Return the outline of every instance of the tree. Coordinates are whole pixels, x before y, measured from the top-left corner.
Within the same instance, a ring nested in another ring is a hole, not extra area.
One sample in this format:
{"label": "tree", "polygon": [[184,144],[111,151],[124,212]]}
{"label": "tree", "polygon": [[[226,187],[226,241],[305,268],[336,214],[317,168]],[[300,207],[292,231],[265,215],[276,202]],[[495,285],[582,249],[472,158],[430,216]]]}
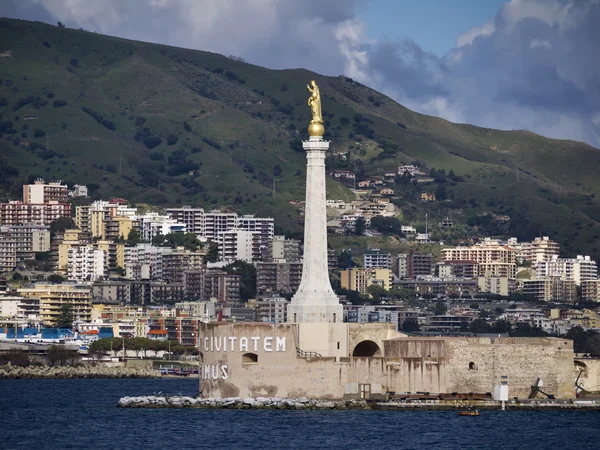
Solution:
{"label": "tree", "polygon": [[358,217],[355,222],[354,230],[354,234],[358,236],[362,236],[363,235],[365,230],[366,230],[366,222],[364,218],[362,217]]}
{"label": "tree", "polygon": [[381,286],[374,284],[371,285],[367,287],[367,291],[372,297],[376,302],[380,302],[382,298],[382,297],[387,296],[388,292],[386,289]]}
{"label": "tree", "polygon": [[48,275],[47,279],[49,282],[59,284],[65,281],[65,278],[60,275],[56,274],[53,274],[49,276]]}
{"label": "tree", "polygon": [[236,261],[224,267],[224,269],[227,273],[241,276],[240,285],[240,294],[242,301],[247,301],[247,300],[255,297],[256,293],[256,269],[254,265],[241,261]]}
{"label": "tree", "polygon": [[120,266],[117,266],[115,270],[116,274],[122,277],[125,276],[125,272],[126,273],[124,268]]}
{"label": "tree", "polygon": [[129,231],[128,235],[127,240],[129,244],[134,245],[140,242],[141,238],[139,231],[133,228]]}
{"label": "tree", "polygon": [[281,167],[278,164],[274,166],[273,171],[273,175],[277,177],[281,175],[282,171]]}
{"label": "tree", "polygon": [[210,262],[214,262],[218,261],[219,257],[218,244],[214,243],[215,242],[210,242],[209,244],[207,253],[205,257],[205,261]]}
{"label": "tree", "polygon": [[401,222],[396,217],[390,217],[376,216],[371,219],[371,228],[375,229],[385,235],[389,235],[392,234],[402,236],[403,234],[401,230]]}
{"label": "tree", "polygon": [[408,333],[413,332],[418,332],[420,331],[420,327],[417,319],[413,318],[409,318],[403,321],[402,325],[401,330]]}
{"label": "tree", "polygon": [[446,314],[447,310],[446,306],[444,302],[436,302],[434,310],[434,314],[437,315],[441,316]]}
{"label": "tree", "polygon": [[73,325],[74,318],[73,311],[73,306],[70,304],[63,304],[60,309],[60,313],[56,323],[57,328],[66,328],[71,329]]}
{"label": "tree", "polygon": [[445,200],[447,197],[447,192],[445,184],[438,184],[435,193],[436,200]]}
{"label": "tree", "polygon": [[487,333],[491,332],[491,328],[487,322],[483,319],[477,319],[470,323],[469,330],[473,333]]}
{"label": "tree", "polygon": [[75,229],[77,228],[73,220],[69,217],[61,217],[51,222],[50,227],[50,232],[53,237],[56,233],[63,232],[69,229]]}
{"label": "tree", "polygon": [[65,28],[65,25],[60,21],[58,21],[57,26],[60,28]]}

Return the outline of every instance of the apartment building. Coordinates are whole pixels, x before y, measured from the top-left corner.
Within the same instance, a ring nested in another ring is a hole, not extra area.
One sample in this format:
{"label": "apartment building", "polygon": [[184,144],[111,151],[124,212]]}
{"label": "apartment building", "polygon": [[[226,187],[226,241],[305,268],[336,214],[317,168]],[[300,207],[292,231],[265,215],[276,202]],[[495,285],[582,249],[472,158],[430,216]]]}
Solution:
{"label": "apartment building", "polygon": [[284,236],[274,236],[263,251],[263,261],[286,262],[300,261],[301,259],[300,241],[295,239],[288,239]]}
{"label": "apartment building", "polygon": [[241,276],[229,274],[221,271],[208,271],[204,276],[205,289],[204,298],[209,299],[215,298],[219,301],[225,303],[235,303],[240,301]]}
{"label": "apartment building", "polygon": [[158,213],[147,213],[137,217],[141,238],[142,240],[150,242],[154,236],[165,235],[172,233],[183,233],[187,232],[185,224],[180,223],[176,220],[168,216],[159,215]]}
{"label": "apartment building", "polygon": [[522,286],[523,294],[531,297],[538,301],[568,303],[575,303],[577,300],[577,286],[574,280],[561,279],[560,277],[547,277],[545,278],[536,278],[527,280],[521,280]]}
{"label": "apartment building", "polygon": [[582,300],[589,301],[600,302],[600,280],[597,279],[593,280],[585,280],[581,281],[581,292]]}
{"label": "apartment building", "polygon": [[478,271],[477,276],[486,276],[516,278],[516,250],[512,247],[496,244],[498,243],[484,242],[483,244],[467,247],[455,247],[442,249],[442,261],[475,261],[478,265]]}
{"label": "apartment building", "polygon": [[30,204],[43,204],[51,202],[63,203],[67,203],[69,197],[68,194],[68,186],[63,184],[60,180],[53,182],[46,183],[43,179],[40,178],[34,181],[34,184],[27,184],[23,185],[23,203]]}
{"label": "apartment building", "polygon": [[261,241],[260,232],[256,231],[250,231],[242,229],[231,229],[220,234],[220,239],[218,244],[219,248],[219,256],[221,261],[228,262],[233,262],[238,260],[250,263],[260,260],[261,256]]}
{"label": "apartment building", "polygon": [[302,262],[297,261],[295,262],[260,262],[256,263],[257,273],[257,293],[261,295],[272,293],[295,293],[299,287],[302,275]]}
{"label": "apartment building", "polygon": [[26,203],[22,201],[15,200],[0,204],[0,225],[18,225],[27,224],[50,225],[53,221],[63,217],[70,217],[71,211],[71,205],[68,203],[59,203],[55,201],[40,204]]}
{"label": "apartment building", "polygon": [[81,246],[90,244],[90,238],[89,233],[76,229],[69,229],[61,233],[57,233],[51,242],[49,259],[52,266],[55,271],[66,271],[68,262],[68,252],[71,247]]}
{"label": "apartment building", "polygon": [[73,316],[76,321],[89,321],[91,317],[91,286],[86,286],[71,284],[54,284],[36,283],[35,287],[18,289],[17,292],[21,297],[39,299],[40,305],[40,316],[43,323],[48,326],[55,326],[61,314],[61,308],[65,305],[69,305],[72,309]]}
{"label": "apartment building", "polygon": [[353,268],[348,270],[340,270],[341,284],[342,288],[349,290],[357,291],[363,295],[367,294],[367,288],[372,285],[378,285],[389,291],[392,286],[392,273],[390,269],[380,268],[372,268],[368,269],[362,268]]}
{"label": "apartment building", "polygon": [[270,298],[265,298],[256,300],[255,305],[255,316],[257,321],[277,323],[285,323],[287,320],[287,306],[289,302],[285,297],[272,297]]}
{"label": "apartment building", "polygon": [[67,276],[70,281],[80,282],[91,281],[108,278],[108,260],[106,252],[91,245],[84,245],[82,246],[73,246],[68,249]]}
{"label": "apartment building", "polygon": [[573,280],[579,286],[582,281],[593,280],[598,278],[597,264],[588,256],[583,256],[579,255],[575,258],[560,258],[554,254],[549,260],[537,262],[536,273],[538,278],[557,277],[567,280]]}
{"label": "apartment building", "polygon": [[381,268],[392,269],[392,259],[390,253],[383,252],[379,249],[374,248],[366,251],[363,255],[363,267],[368,269],[369,268]]}
{"label": "apartment building", "polygon": [[158,247],[145,243],[140,243],[133,247],[124,247],[124,267],[126,274],[126,278],[134,280],[162,280],[163,262],[162,258],[164,254],[171,253],[173,249],[162,247]]}
{"label": "apartment building", "polygon": [[171,283],[184,284],[184,273],[187,271],[192,271],[204,268],[204,261],[205,253],[188,251],[181,248],[174,251],[162,253],[162,280]]}

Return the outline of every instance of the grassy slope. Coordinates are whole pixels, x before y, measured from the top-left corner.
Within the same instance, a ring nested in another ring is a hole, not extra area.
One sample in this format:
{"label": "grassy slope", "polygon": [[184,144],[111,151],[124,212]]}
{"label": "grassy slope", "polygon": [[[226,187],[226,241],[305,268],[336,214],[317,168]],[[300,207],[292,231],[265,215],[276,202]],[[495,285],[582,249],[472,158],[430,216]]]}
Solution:
{"label": "grassy slope", "polygon": [[[45,146],[46,138],[33,139],[33,129],[40,128],[48,133],[50,145],[60,156],[45,160],[36,152],[12,145],[15,135],[4,135],[0,142],[0,152],[8,164],[19,168],[22,174],[61,178],[69,182],[101,184],[101,196],[118,195],[137,201],[158,204],[192,204],[206,207],[228,205],[243,212],[274,214],[282,227],[298,231],[298,215],[287,201],[304,197],[304,155],[290,147],[289,141],[304,137],[309,115],[305,83],[315,77],[321,86],[327,128],[336,150],[356,147],[357,136],[350,137],[353,117],[359,113],[373,121],[374,141],[359,137],[368,150],[364,156],[368,173],[378,174],[381,170],[418,159],[433,167],[463,175],[466,181],[448,188],[464,217],[486,211],[522,217],[531,227],[556,237],[570,254],[590,249],[600,253],[595,241],[600,235],[600,207],[592,195],[600,194],[600,183],[594,172],[600,161],[600,151],[582,143],[547,139],[525,131],[507,132],[456,124],[412,112],[379,93],[343,77],[327,78],[304,70],[273,71],[210,53],[131,41],[36,23],[3,19],[0,23],[0,50],[12,50],[13,57],[0,60],[0,79],[13,81],[13,86],[0,85],[0,97],[7,97],[8,105],[0,108],[4,120],[11,120],[20,135],[22,125],[28,123],[27,139]],[[187,175],[168,176],[168,158],[174,150],[185,150],[188,162],[201,163],[200,176],[194,179],[204,187],[203,193],[180,185]],[[34,95],[45,99],[49,91],[56,95],[38,110],[31,104],[13,112],[12,108],[18,98]],[[133,136],[145,126],[163,142],[151,151]],[[433,216],[444,213],[444,205],[426,206],[406,200],[406,208],[415,211],[419,220],[426,210]],[[385,140],[396,143],[399,149],[392,159],[374,160]],[[110,131],[81,110],[84,105],[116,124],[116,130]],[[352,194],[342,186],[328,180],[328,197],[350,199]],[[277,194],[272,196],[274,165],[282,167],[282,174],[275,179]],[[216,67],[235,73],[235,80],[214,72]],[[173,132],[179,142],[169,147],[165,138]],[[51,106],[54,99],[66,100],[68,104],[58,109]],[[163,153],[163,161],[150,160],[149,153]],[[27,115],[40,116],[36,121],[14,120]],[[130,118],[143,117],[146,122],[140,127]],[[203,137],[218,143],[220,150],[203,141]],[[289,105],[287,113],[279,111],[278,105]],[[198,153],[190,153],[194,147],[203,149]],[[368,100],[372,95],[379,103]],[[75,57],[78,65],[69,63]]]}

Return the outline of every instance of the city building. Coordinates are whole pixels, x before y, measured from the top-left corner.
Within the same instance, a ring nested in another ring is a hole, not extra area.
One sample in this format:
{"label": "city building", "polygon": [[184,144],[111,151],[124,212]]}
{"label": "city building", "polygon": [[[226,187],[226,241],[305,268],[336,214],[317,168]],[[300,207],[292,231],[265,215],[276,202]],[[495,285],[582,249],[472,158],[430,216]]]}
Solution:
{"label": "city building", "polygon": [[268,244],[266,248],[263,252],[263,261],[280,262],[292,262],[301,260],[300,241],[295,239],[288,239],[284,236],[275,236]]}
{"label": "city building", "polygon": [[212,270],[205,273],[204,278],[204,284],[205,290],[204,299],[210,299],[214,298],[223,303],[235,303],[240,301],[241,276],[237,275],[229,274],[225,272]]}
{"label": "city building", "polygon": [[261,251],[260,232],[256,231],[250,231],[242,229],[231,229],[221,233],[218,245],[219,247],[219,256],[221,261],[230,263],[238,260],[250,263],[260,260],[261,256]]}
{"label": "city building", "polygon": [[48,326],[55,326],[61,314],[61,310],[63,306],[68,305],[71,309],[75,321],[81,321],[88,322],[91,318],[91,304],[92,290],[91,286],[86,286],[71,284],[54,284],[36,283],[34,287],[24,288],[17,289],[18,295],[31,299],[39,299],[40,315],[42,322]]}
{"label": "city building", "polygon": [[38,323],[40,322],[40,300],[36,298],[28,298],[17,296],[0,296],[0,320],[8,320],[21,322]]}
{"label": "city building", "polygon": [[597,264],[588,256],[583,256],[579,255],[575,258],[560,258],[556,255],[552,255],[548,260],[538,262],[536,268],[536,274],[538,278],[557,277],[567,280],[573,280],[579,286],[582,281],[593,280],[598,278]]}
{"label": "city building", "polygon": [[478,293],[478,287],[477,280],[473,279],[444,278],[428,277],[421,277],[413,280],[400,280],[393,283],[394,287],[414,290],[418,295],[430,295],[442,297],[452,296],[465,297],[472,297]]}
{"label": "city building", "polygon": [[162,273],[161,278],[164,282],[184,284],[184,275],[186,271],[192,271],[204,268],[204,261],[205,253],[201,252],[192,252],[179,247],[176,251],[166,252],[162,254]]}
{"label": "city building", "polygon": [[429,276],[434,273],[435,261],[435,257],[431,254],[419,253],[412,249],[406,254],[398,254],[397,259],[397,274],[399,278],[404,279],[404,278],[411,279],[422,276]]}
{"label": "city building", "polygon": [[161,280],[163,276],[163,255],[173,252],[172,248],[162,247],[158,247],[145,243],[141,243],[135,246],[124,248],[124,260],[125,278],[133,280]]}
{"label": "city building", "polygon": [[383,252],[379,249],[371,249],[366,251],[363,255],[363,267],[368,269],[369,268],[381,268],[392,269],[392,259],[390,253]]}
{"label": "city building", "polygon": [[498,295],[507,296],[511,294],[515,291],[515,280],[505,277],[478,277],[478,287],[480,292],[489,293]]}
{"label": "city building", "polygon": [[49,261],[54,269],[52,270],[66,272],[68,264],[68,253],[70,248],[75,247],[82,246],[90,244],[90,240],[89,233],[76,229],[69,229],[55,235],[54,239],[51,241]]}
{"label": "city building", "polygon": [[521,280],[523,294],[541,302],[575,303],[577,300],[577,286],[574,280],[561,279],[560,277],[548,277],[546,278],[538,278]]}
{"label": "city building", "polygon": [[392,273],[390,269],[380,268],[373,268],[369,269],[361,268],[354,268],[347,270],[340,270],[341,287],[348,290],[357,291],[363,295],[367,294],[368,287],[372,285],[377,285],[382,287],[387,290],[390,290],[392,286]]}
{"label": "city building", "polygon": [[513,247],[505,246],[490,242],[481,243],[483,244],[467,247],[460,247],[446,248],[442,249],[442,261],[475,261],[478,265],[478,276],[492,276],[499,277],[516,278],[516,251]]}
{"label": "city building", "polygon": [[68,249],[67,266],[67,276],[70,281],[82,282],[87,281],[94,281],[108,278],[108,260],[106,252],[91,245],[83,245],[81,246],[73,246]]}
{"label": "city building", "polygon": [[70,217],[71,211],[71,205],[68,203],[59,203],[55,201],[40,204],[26,203],[17,200],[13,200],[6,203],[0,203],[0,225],[19,225],[28,224],[49,225],[54,221],[63,217]]}
{"label": "city building", "polygon": [[46,183],[43,179],[40,178],[34,181],[34,184],[27,184],[23,185],[23,203],[28,204],[43,204],[52,202],[63,203],[67,203],[69,197],[68,194],[68,186],[63,184],[60,180],[53,182]]}
{"label": "city building", "polygon": [[153,212],[136,217],[139,224],[141,239],[150,242],[155,236],[162,235],[166,235],[172,233],[183,233],[187,232],[185,224],[180,223],[168,216],[163,216]]}
{"label": "city building", "polygon": [[295,293],[299,287],[302,274],[302,262],[297,261],[295,262],[260,262],[256,263],[257,273],[257,293],[261,295],[273,293]]}
{"label": "city building", "polygon": [[589,301],[600,302],[600,280],[596,279],[597,280],[585,280],[581,281],[581,294],[582,300]]}
{"label": "city building", "polygon": [[289,302],[286,298],[273,296],[275,297],[265,298],[256,300],[255,305],[255,314],[256,320],[264,322],[281,323],[285,323],[287,320],[287,306]]}

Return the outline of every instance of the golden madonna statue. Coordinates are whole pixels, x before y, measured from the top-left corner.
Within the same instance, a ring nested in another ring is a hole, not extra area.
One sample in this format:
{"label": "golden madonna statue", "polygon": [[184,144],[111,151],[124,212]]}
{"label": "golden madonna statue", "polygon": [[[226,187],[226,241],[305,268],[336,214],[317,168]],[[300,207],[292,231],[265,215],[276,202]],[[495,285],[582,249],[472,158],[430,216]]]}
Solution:
{"label": "golden madonna statue", "polygon": [[308,128],[309,134],[311,136],[322,136],[324,133],[324,129],[322,116],[320,92],[315,80],[311,80],[310,84],[307,87],[311,94],[308,100],[308,104],[311,108],[312,115],[312,119]]}

